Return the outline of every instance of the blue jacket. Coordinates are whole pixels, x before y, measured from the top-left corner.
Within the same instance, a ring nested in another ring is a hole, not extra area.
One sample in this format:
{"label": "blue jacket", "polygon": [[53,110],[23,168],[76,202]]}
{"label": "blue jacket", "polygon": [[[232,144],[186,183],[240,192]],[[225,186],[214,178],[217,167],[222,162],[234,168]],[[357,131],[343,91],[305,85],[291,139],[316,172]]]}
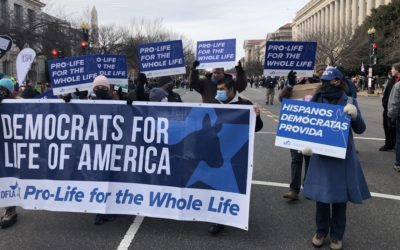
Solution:
{"label": "blue jacket", "polygon": [[[312,200],[325,203],[343,203],[349,201],[355,203],[362,203],[363,200],[371,197],[367,184],[362,171],[358,155],[357,155],[352,133],[350,129],[346,155],[345,159],[336,158],[314,154],[311,157],[304,186],[304,196]],[[358,112],[357,118],[351,121],[351,128],[355,133],[360,134],[364,132],[366,127],[362,117],[356,100],[352,99],[353,103],[357,108]],[[337,104],[338,105],[346,106],[348,98],[344,92]],[[328,103],[328,100],[322,100],[323,103]]]}

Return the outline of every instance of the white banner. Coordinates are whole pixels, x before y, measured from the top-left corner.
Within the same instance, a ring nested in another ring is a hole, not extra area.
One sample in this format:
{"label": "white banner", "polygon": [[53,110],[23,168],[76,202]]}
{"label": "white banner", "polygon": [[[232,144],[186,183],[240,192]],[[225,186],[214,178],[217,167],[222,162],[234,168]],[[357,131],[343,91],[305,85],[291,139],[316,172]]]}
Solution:
{"label": "white banner", "polygon": [[25,48],[18,54],[16,63],[17,75],[17,80],[20,85],[23,84],[23,83],[30,68],[36,56],[36,54],[34,50],[30,48]]}

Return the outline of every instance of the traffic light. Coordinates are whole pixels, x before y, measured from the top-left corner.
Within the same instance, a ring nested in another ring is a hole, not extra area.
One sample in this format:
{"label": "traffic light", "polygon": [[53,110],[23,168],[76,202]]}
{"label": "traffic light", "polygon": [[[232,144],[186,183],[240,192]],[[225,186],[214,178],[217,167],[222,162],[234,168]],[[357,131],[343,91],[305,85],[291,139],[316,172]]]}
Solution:
{"label": "traffic light", "polygon": [[52,55],[55,59],[58,58],[63,58],[65,57],[64,54],[63,50],[56,49],[52,49],[51,53]]}
{"label": "traffic light", "polygon": [[371,54],[376,55],[377,55],[377,50],[378,48],[376,43],[374,42],[372,45],[373,53]]}
{"label": "traffic light", "polygon": [[58,56],[58,50],[56,49],[52,49],[51,53],[54,58],[57,58]]}
{"label": "traffic light", "polygon": [[82,28],[82,40],[80,44],[81,45],[82,53],[82,54],[86,54],[86,53],[89,48],[89,29],[85,27],[86,28]]}

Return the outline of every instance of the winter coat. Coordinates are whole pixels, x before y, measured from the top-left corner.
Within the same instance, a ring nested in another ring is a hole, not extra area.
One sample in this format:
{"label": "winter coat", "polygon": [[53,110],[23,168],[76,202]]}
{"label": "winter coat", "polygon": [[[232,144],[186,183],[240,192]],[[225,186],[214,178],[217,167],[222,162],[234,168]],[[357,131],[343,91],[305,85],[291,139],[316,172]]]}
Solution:
{"label": "winter coat", "polygon": [[398,81],[393,87],[390,93],[388,104],[388,117],[395,119],[397,119],[399,116],[400,104],[400,81]]}
{"label": "winter coat", "polygon": [[[334,158],[332,157],[314,154],[311,157],[304,185],[304,196],[312,200],[325,203],[344,203],[348,201],[355,203],[362,203],[363,200],[371,197],[367,184],[362,171],[358,155],[355,146],[352,133],[350,129],[346,155],[345,159]],[[356,100],[351,98],[358,111],[357,119],[351,121],[351,128],[355,133],[360,134],[364,132],[366,127],[362,117]],[[348,98],[344,92],[336,104],[344,106],[347,104]],[[315,102],[329,103],[327,99],[317,100]]]}
{"label": "winter coat", "polygon": [[[208,74],[202,78],[199,77],[199,70],[192,70],[190,77],[190,86],[194,89],[201,94],[203,103],[213,103],[215,96],[217,92],[217,84],[213,84],[211,81],[212,74]],[[234,84],[235,90],[239,92],[239,93],[245,90],[247,86],[247,82],[246,73],[243,71],[237,71],[237,79],[233,80]],[[232,78],[232,76],[228,74],[224,74],[226,78]]]}
{"label": "winter coat", "polygon": [[173,91],[169,91],[168,94],[168,102],[182,102],[181,98],[179,94]]}
{"label": "winter coat", "polygon": [[383,93],[382,101],[382,105],[385,111],[387,112],[388,106],[389,97],[392,89],[395,83],[395,79],[393,78],[389,78],[391,79],[388,79],[386,86]]}

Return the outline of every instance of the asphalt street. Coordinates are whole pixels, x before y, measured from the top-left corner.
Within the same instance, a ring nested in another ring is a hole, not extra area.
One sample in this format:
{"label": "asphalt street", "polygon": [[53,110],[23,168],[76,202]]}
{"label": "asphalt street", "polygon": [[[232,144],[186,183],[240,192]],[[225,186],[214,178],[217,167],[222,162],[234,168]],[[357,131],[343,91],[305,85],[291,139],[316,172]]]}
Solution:
{"label": "asphalt street", "polygon": [[[31,211],[19,209],[18,221],[13,227],[0,231],[0,249],[118,249],[199,249],[312,249],[311,239],[315,231],[314,215],[315,211],[315,203],[301,196],[299,201],[291,202],[281,197],[288,190],[287,186],[290,178],[290,150],[274,147],[275,134],[280,107],[278,101],[271,105],[265,105],[265,88],[256,88],[249,88],[242,95],[262,107],[262,117],[265,127],[255,136],[253,183],[251,193],[251,203],[249,232],[229,227],[217,236],[210,236],[207,232],[208,223],[178,221],[145,217],[141,223],[134,222],[136,216],[118,216],[116,220],[100,226],[93,225],[94,214],[65,213],[42,211]],[[374,196],[361,205],[349,204],[347,214],[347,226],[343,245],[345,249],[400,249],[399,233],[400,223],[400,174],[393,170],[394,152],[379,152],[378,148],[383,145],[382,110],[380,97],[359,97],[358,100],[367,128],[366,132],[355,139],[363,169],[370,190]],[[179,88],[178,90],[185,102],[200,102],[200,94]],[[329,249],[327,245],[323,249]]]}

